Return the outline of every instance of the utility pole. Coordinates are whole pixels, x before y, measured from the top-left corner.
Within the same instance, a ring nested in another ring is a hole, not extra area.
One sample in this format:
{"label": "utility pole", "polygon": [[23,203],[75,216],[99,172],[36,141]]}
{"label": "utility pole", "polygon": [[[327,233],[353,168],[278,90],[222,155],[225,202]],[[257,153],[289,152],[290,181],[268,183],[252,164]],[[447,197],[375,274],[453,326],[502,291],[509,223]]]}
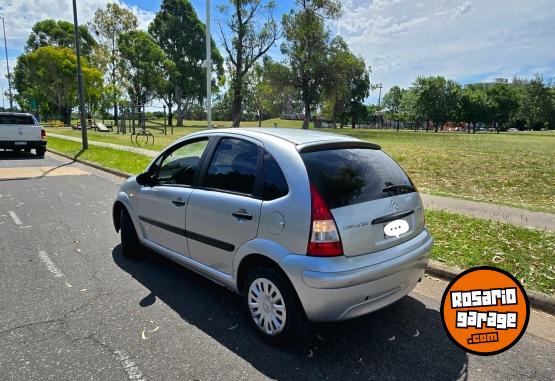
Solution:
{"label": "utility pole", "polygon": [[5,51],[6,64],[8,81],[8,91],[9,95],[10,111],[13,111],[13,103],[11,87],[11,79],[9,65],[7,49],[7,44],[5,28],[5,21],[4,17],[0,16],[2,20],[3,28],[4,39]]}
{"label": "utility pole", "polygon": [[81,66],[81,62],[80,58],[81,54],[80,35],[78,23],[77,14],[76,0],[73,0],[74,29],[76,45],[77,69],[77,76],[79,96],[79,109],[81,125],[82,139],[82,145],[83,149],[88,149],[87,124],[85,112],[85,100]]}
{"label": "utility pole", "polygon": [[212,81],[211,64],[211,33],[210,29],[211,23],[211,17],[210,0],[206,0],[206,60],[207,100],[207,125],[210,130],[212,127],[212,116],[211,85]]}
{"label": "utility pole", "polygon": [[381,108],[381,94],[383,86],[383,84],[381,83],[378,85],[379,91],[378,108]]}

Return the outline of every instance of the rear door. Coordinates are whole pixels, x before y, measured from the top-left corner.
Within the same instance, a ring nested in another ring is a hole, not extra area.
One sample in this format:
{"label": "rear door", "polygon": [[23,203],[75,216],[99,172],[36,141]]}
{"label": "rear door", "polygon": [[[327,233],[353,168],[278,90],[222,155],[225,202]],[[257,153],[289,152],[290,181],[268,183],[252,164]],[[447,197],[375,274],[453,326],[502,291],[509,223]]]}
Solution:
{"label": "rear door", "polygon": [[26,146],[24,143],[31,141],[41,141],[41,128],[36,123],[35,119],[30,115],[6,114],[0,114],[0,141],[6,141],[22,143],[18,145]]}
{"label": "rear door", "polygon": [[345,256],[356,256],[389,248],[412,238],[424,229],[424,218],[421,200],[411,181],[402,169],[386,154],[382,150],[366,148],[341,148],[301,153],[307,169],[310,181],[325,200],[333,215],[342,240]]}
{"label": "rear door", "polygon": [[190,198],[187,209],[187,239],[192,259],[225,273],[231,274],[234,255],[238,248],[248,241],[256,238],[262,201],[259,196],[261,192],[261,149],[258,142],[241,138],[227,137],[222,137],[217,144],[211,160],[206,162],[206,168],[199,189],[195,189]]}
{"label": "rear door", "polygon": [[186,208],[193,190],[192,186],[198,173],[202,160],[203,155],[209,143],[209,138],[200,138],[182,143],[169,150],[161,161],[160,168],[153,186],[143,186],[137,194],[137,207],[140,223],[146,239],[168,249],[185,256],[189,256],[189,252],[186,237]]}

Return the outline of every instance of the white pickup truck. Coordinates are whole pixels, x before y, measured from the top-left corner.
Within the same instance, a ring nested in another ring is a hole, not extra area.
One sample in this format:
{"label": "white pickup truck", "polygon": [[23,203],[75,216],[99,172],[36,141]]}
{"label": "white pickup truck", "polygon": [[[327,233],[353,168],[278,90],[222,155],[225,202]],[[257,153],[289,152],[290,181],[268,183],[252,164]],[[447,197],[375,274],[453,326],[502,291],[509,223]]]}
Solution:
{"label": "white pickup truck", "polygon": [[43,158],[46,151],[46,133],[31,114],[23,113],[0,112],[0,149],[7,150],[30,152],[33,148],[38,156]]}

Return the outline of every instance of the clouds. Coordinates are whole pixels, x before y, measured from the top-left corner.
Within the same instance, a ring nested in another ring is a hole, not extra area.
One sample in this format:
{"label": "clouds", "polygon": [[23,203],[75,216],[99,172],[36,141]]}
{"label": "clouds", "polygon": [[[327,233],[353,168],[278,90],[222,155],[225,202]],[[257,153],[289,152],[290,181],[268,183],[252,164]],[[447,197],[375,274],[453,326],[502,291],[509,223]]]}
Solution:
{"label": "clouds", "polygon": [[344,2],[344,15],[338,24],[339,32],[351,46],[353,51],[363,56],[372,68],[374,81],[383,82],[386,89],[396,84],[407,87],[417,75],[443,75],[464,82],[488,80],[497,77],[511,77],[515,74],[531,77],[538,68],[548,77],[555,76],[555,51],[552,47],[554,35],[552,25],[555,13],[552,1],[546,0],[490,0],[486,1],[438,0],[417,1],[411,0],[352,0]]}

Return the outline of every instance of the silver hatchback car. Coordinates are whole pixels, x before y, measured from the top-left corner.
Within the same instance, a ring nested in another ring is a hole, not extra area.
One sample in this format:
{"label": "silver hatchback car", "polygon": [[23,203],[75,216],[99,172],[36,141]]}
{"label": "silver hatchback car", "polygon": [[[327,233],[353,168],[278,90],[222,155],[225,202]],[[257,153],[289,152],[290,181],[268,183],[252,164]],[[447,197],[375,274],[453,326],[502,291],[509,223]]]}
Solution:
{"label": "silver hatchback car", "polygon": [[254,128],[207,130],[184,137],[165,149],[149,166],[145,173],[129,179],[122,185],[113,208],[113,217],[116,230],[121,231],[122,251],[125,256],[137,256],[143,245],[241,294],[251,323],[257,332],[270,341],[279,342],[295,334],[303,321],[337,321],[361,316],[391,304],[409,293],[423,276],[434,241],[426,228],[421,198],[405,172],[377,145],[350,137],[329,133],[292,129]]}

